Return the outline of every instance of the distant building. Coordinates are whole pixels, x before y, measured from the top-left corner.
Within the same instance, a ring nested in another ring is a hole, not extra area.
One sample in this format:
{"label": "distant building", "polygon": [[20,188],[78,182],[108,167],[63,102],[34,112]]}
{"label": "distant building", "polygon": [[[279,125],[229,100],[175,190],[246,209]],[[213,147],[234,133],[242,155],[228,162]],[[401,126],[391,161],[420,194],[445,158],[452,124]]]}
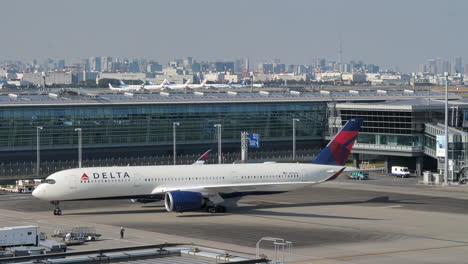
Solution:
{"label": "distant building", "polygon": [[91,57],[90,60],[90,70],[93,71],[100,72],[102,68],[100,67],[102,66],[101,57]]}
{"label": "distant building", "polygon": [[74,83],[73,81],[73,77],[72,73],[68,72],[48,72],[45,77],[46,86],[47,85],[70,85]]}
{"label": "distant building", "polygon": [[59,70],[63,70],[65,67],[65,60],[62,59],[58,61],[57,65],[57,69]]}
{"label": "distant building", "polygon": [[215,66],[216,72],[229,72],[234,73],[234,62],[215,62]]}
{"label": "distant building", "polygon": [[457,57],[456,59],[455,57],[455,71],[452,73],[463,73],[462,57],[461,59],[461,57]]}
{"label": "distant building", "polygon": [[101,71],[108,71],[112,70],[113,66],[112,68],[112,58],[110,57],[102,57]]}
{"label": "distant building", "polygon": [[350,84],[361,83],[365,83],[366,81],[366,74],[362,73],[343,73],[341,77],[343,82],[346,83]]}
{"label": "distant building", "polygon": [[309,80],[309,76],[306,74],[302,74],[286,73],[282,73],[280,74],[275,74],[273,77],[274,80],[293,81],[307,81]]}
{"label": "distant building", "polygon": [[322,72],[320,73],[316,73],[316,77],[315,79],[320,82],[340,82],[341,80],[342,74],[339,72]]}
{"label": "distant building", "polygon": [[147,67],[146,71],[149,72],[161,72],[163,68],[162,65],[161,65],[157,62],[150,62],[149,64],[148,62],[146,69]]}
{"label": "distant building", "polygon": [[146,74],[144,73],[115,73],[105,72],[101,72],[99,75],[99,79],[104,79],[104,78],[108,79],[112,79],[131,80],[145,80],[146,78]]}
{"label": "distant building", "polygon": [[223,73],[217,72],[215,73],[205,73],[204,75],[204,79],[210,82],[221,83],[223,82],[225,78],[224,79],[225,74]]}

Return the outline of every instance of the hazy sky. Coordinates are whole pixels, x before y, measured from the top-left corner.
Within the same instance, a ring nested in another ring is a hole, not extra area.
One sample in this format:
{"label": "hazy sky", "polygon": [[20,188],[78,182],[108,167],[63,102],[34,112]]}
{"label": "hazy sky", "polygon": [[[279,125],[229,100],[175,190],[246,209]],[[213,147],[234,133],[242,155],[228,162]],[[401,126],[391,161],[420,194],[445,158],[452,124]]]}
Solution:
{"label": "hazy sky", "polygon": [[170,59],[192,56],[196,59],[228,59],[248,57],[255,61],[278,58],[285,63],[310,63],[317,57],[337,58],[340,34],[342,39],[344,60],[361,59],[369,63],[375,63],[388,67],[397,66],[406,71],[414,71],[429,58],[441,57],[452,60],[455,56],[461,56],[467,64],[468,33],[467,29],[468,1],[402,0],[383,1],[375,0],[328,0],[324,1],[304,0],[238,0],[234,1],[214,0],[170,0],[166,1],[150,0],[16,0],[3,2],[1,15],[3,35],[0,45],[0,59],[85,58],[93,56],[136,57],[153,58],[163,63]]}

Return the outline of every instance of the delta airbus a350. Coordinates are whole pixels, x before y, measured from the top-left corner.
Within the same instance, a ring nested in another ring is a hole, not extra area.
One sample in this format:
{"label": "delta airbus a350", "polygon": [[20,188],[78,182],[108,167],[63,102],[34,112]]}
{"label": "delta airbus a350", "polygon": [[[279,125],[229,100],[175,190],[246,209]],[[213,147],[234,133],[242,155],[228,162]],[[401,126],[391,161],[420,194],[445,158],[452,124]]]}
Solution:
{"label": "delta airbus a350", "polygon": [[154,198],[164,199],[166,211],[183,212],[197,210],[204,208],[210,213],[225,212],[225,199],[257,194],[271,194],[287,192],[302,187],[336,179],[346,167],[344,165],[352,148],[362,123],[362,119],[350,119],[332,140],[319,154],[312,163],[279,163],[269,162],[257,164],[218,164],[197,166],[191,165],[151,166],[99,167],[69,169],[52,174],[40,185],[33,191],[33,196],[43,200],[51,201],[55,206],[54,215],[61,215],[58,201],[108,199],[135,199]]}

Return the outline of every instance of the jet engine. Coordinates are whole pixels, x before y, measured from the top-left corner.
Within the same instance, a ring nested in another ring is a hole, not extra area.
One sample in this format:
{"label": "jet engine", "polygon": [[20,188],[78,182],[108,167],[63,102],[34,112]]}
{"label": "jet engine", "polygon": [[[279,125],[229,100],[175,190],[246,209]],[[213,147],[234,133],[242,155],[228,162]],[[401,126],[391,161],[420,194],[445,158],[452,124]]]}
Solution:
{"label": "jet engine", "polygon": [[195,210],[202,208],[204,205],[204,200],[200,192],[180,191],[172,191],[165,194],[165,207],[167,211],[172,212],[170,211],[181,212]]}

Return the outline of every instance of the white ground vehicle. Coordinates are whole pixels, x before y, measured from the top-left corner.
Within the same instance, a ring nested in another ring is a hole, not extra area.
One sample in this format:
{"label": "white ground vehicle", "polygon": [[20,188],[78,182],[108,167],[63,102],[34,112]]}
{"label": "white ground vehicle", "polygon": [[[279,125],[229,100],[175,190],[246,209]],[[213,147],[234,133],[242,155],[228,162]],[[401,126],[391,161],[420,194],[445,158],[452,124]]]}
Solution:
{"label": "white ground vehicle", "polygon": [[34,246],[38,244],[37,227],[35,226],[16,226],[14,227],[8,227],[0,228],[0,248],[16,246]]}
{"label": "white ground vehicle", "polygon": [[391,169],[391,175],[398,177],[403,177],[401,178],[409,177],[410,175],[410,173],[408,167],[396,166],[392,166]]}

